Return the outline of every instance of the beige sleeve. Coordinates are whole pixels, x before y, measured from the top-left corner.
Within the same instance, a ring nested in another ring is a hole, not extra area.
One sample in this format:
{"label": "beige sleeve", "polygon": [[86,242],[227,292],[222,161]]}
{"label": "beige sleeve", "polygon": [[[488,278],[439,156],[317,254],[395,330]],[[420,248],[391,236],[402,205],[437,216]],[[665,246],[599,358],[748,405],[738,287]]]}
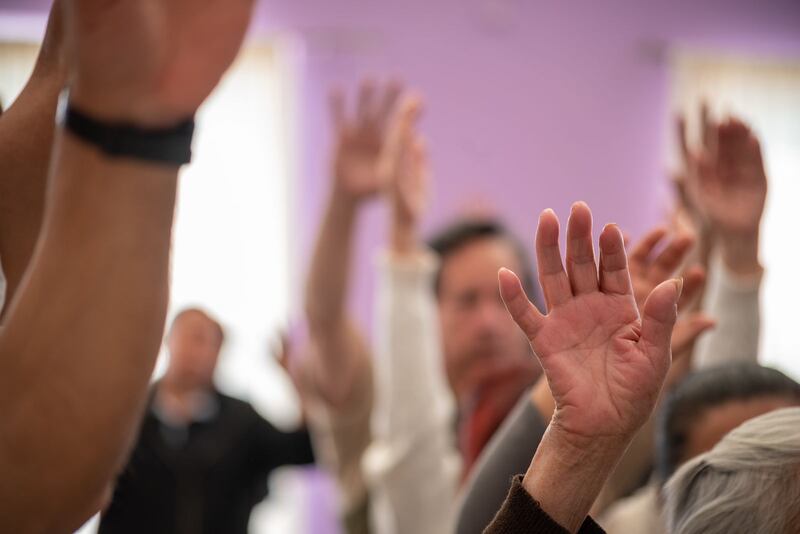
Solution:
{"label": "beige sleeve", "polygon": [[757,361],[759,352],[760,320],[760,291],[763,271],[747,277],[737,277],[728,271],[718,254],[712,258],[709,285],[705,303],[705,312],[717,321],[717,326],[699,340],[693,360],[694,369],[702,369],[732,362]]}

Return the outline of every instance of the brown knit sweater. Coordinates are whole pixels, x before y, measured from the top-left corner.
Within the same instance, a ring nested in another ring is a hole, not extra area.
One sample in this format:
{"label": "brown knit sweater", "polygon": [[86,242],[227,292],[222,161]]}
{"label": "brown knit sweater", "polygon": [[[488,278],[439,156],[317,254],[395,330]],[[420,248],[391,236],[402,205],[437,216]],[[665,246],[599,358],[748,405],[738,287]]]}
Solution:
{"label": "brown knit sweater", "polygon": [[[483,534],[570,534],[567,530],[557,523],[548,515],[522,486],[522,475],[513,478],[512,486],[504,503],[492,522],[485,530]],[[604,534],[604,531],[588,516],[578,534]]]}

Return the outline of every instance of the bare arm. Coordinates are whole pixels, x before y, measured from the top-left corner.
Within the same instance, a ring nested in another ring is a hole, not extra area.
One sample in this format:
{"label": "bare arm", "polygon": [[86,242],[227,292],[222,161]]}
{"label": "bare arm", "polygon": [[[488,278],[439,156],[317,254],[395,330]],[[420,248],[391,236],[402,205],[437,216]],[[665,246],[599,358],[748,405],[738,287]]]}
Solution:
{"label": "bare arm", "polygon": [[[0,493],[0,530],[12,532],[71,532],[100,508],[103,495],[124,461],[140,418],[148,383],[162,334],[166,308],[169,247],[178,167],[125,158],[111,158],[65,131],[57,131],[42,231],[29,269],[9,310],[8,320],[0,338],[0,468],[6,480]],[[194,113],[237,53],[250,15],[250,2],[211,1],[199,16],[189,0],[176,0],[145,11],[142,3],[117,0],[75,0],[67,2],[66,28],[74,49],[73,104],[97,120],[147,127],[171,125]],[[191,59],[213,40],[213,50],[200,67]],[[169,27],[181,20],[181,31]],[[201,23],[214,21],[213,30]],[[124,63],[124,71],[113,67]]]}
{"label": "bare arm", "polygon": [[7,300],[12,299],[29,264],[42,222],[50,154],[53,145],[54,119],[58,95],[66,81],[66,60],[63,48],[63,17],[61,11],[61,1],[56,1],[52,9],[45,38],[31,78],[15,102],[4,114],[0,123],[0,160],[2,164],[0,175],[0,254],[7,283]]}
{"label": "bare arm", "polygon": [[[30,272],[12,308],[0,344],[2,422],[0,460],[9,484],[3,484],[0,524],[17,532],[46,531],[64,525],[73,528],[93,512],[106,485],[122,464],[138,422],[163,329],[167,298],[167,267],[177,170],[106,158],[68,134],[60,133],[56,147],[52,188],[42,238]],[[50,518],[37,512],[44,502],[51,511]],[[56,518],[67,523],[50,523]],[[43,523],[27,523],[39,518]]]}
{"label": "bare arm", "polygon": [[333,156],[331,193],[321,225],[310,267],[306,291],[306,314],[315,348],[315,361],[311,362],[315,381],[328,401],[335,406],[346,402],[355,381],[368,365],[369,353],[362,335],[352,322],[347,311],[347,297],[352,269],[351,262],[355,226],[360,207],[384,187],[385,181],[381,160],[386,136],[386,125],[399,93],[399,87],[390,86],[378,96],[372,83],[363,82],[354,118],[346,115],[343,96],[337,92],[332,96],[332,114],[335,128],[336,144]]}
{"label": "bare arm", "polygon": [[719,328],[700,342],[698,348],[697,367],[708,367],[736,360],[757,360],[760,324],[759,293],[763,270],[759,260],[760,225],[764,209],[768,185],[759,142],[754,133],[741,121],[733,118],[718,124],[711,119],[708,109],[704,106],[701,111],[702,137],[703,143],[694,150],[689,149],[682,135],[682,148],[689,170],[689,190],[702,218],[716,238],[713,261],[712,281],[706,303],[710,312],[719,318]]}

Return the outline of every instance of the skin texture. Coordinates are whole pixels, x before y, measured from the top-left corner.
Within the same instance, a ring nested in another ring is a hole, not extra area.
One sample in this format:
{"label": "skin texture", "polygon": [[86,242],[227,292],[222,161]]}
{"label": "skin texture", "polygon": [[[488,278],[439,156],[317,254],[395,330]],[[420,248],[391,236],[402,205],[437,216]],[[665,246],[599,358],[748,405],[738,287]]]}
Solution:
{"label": "skin texture", "polygon": [[[167,302],[169,253],[178,168],[123,158],[110,158],[64,131],[56,129],[44,215],[34,253],[8,311],[0,340],[0,467],[6,481],[0,493],[0,526],[10,532],[72,532],[93,514],[107,496],[111,481],[124,463],[144,407],[148,383],[162,337]],[[100,120],[122,119],[145,128],[163,120],[192,115],[214,87],[239,48],[250,12],[250,3],[204,0],[201,17],[188,14],[198,6],[189,2],[128,2],[120,0],[76,0],[64,2],[67,61],[80,106]],[[53,110],[19,110],[20,116],[44,116]],[[24,100],[24,106],[50,106],[51,99]],[[24,123],[6,122],[6,115],[0,119],[0,127],[26,128]],[[220,25],[206,25],[206,18],[220,18]],[[44,142],[46,135],[30,142]],[[43,147],[25,153],[40,153]]]}
{"label": "skin texture", "polygon": [[44,209],[45,196],[55,125],[54,119],[58,95],[66,82],[67,74],[67,55],[64,49],[64,34],[62,10],[62,2],[58,1],[53,5],[45,37],[31,77],[18,98],[2,117],[0,124],[0,159],[2,166],[0,173],[0,254],[7,283],[7,302],[12,301],[30,261],[41,227]]}
{"label": "skin texture", "polygon": [[390,124],[401,90],[398,84],[391,83],[378,89],[374,82],[365,80],[360,89],[354,112],[348,113],[344,95],[338,90],[331,95],[331,113],[336,141],[332,157],[332,189],[319,232],[306,285],[305,312],[315,350],[308,352],[313,356],[304,363],[325,400],[335,408],[349,402],[357,380],[362,380],[365,373],[370,372],[370,353],[362,334],[349,317],[346,304],[350,279],[353,241],[358,214],[363,206],[386,188],[392,174],[386,160]]}
{"label": "skin texture", "polygon": [[734,274],[745,275],[762,272],[758,257],[760,226],[767,194],[767,180],[759,140],[745,123],[734,117],[718,123],[713,119],[707,106],[703,105],[700,110],[700,144],[692,148],[687,141],[685,122],[682,118],[679,122],[679,136],[685,167],[685,187],[687,201],[702,226],[706,226],[709,232],[718,243],[725,264]]}
{"label": "skin texture", "polygon": [[[689,371],[690,356],[695,343],[701,334],[714,327],[716,321],[701,312],[691,311],[702,293],[705,282],[705,270],[698,265],[684,266],[694,244],[694,237],[683,232],[670,237],[666,228],[658,227],[649,232],[627,252],[632,287],[637,306],[641,309],[650,293],[660,284],[681,272],[683,281],[683,288],[678,307],[680,313],[674,329],[671,344],[672,353],[675,360],[667,377],[667,388],[678,381]],[[546,378],[542,377],[537,382],[531,393],[531,400],[546,421],[552,417],[555,406]]]}
{"label": "skin texture", "polygon": [[614,225],[607,225],[601,233],[599,265],[595,260],[591,234],[591,212],[584,203],[575,203],[568,223],[566,269],[563,264],[558,240],[559,221],[551,209],[542,213],[537,232],[536,246],[540,280],[548,309],[548,315],[542,315],[527,298],[516,275],[505,268],[499,272],[500,290],[509,312],[528,338],[542,366],[555,402],[554,415],[523,482],[524,487],[551,517],[571,532],[577,531],[605,482],[635,434],[652,413],[671,362],[670,344],[682,285],[677,279],[659,284],[647,298],[640,314],[633,291],[621,231]]}

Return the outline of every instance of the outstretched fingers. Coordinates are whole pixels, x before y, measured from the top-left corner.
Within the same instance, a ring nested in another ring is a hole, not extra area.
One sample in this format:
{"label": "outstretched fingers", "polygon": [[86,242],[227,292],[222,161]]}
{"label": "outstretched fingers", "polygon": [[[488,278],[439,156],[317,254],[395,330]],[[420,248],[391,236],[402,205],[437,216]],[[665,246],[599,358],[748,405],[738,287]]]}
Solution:
{"label": "outstretched fingers", "polygon": [[521,283],[516,274],[507,269],[503,268],[498,273],[498,279],[501,296],[509,313],[517,324],[523,331],[530,340],[534,339],[542,324],[543,317],[536,307],[532,304],[525,293]]}
{"label": "outstretched fingers", "polygon": [[357,115],[359,123],[370,123],[377,120],[376,112],[375,97],[376,88],[374,80],[366,79],[360,84],[357,105]]}
{"label": "outstretched fingers", "polygon": [[559,221],[553,210],[547,209],[540,215],[536,238],[536,246],[537,264],[540,282],[545,298],[548,311],[572,298],[572,292],[569,279],[563,267],[559,242]]}
{"label": "outstretched fingers", "polygon": [[678,269],[688,256],[695,244],[696,240],[692,235],[686,233],[676,236],[670,240],[666,247],[659,253],[653,261],[648,278],[654,285],[660,283],[674,275]]}
{"label": "outstretched fingers", "polygon": [[641,336],[639,342],[644,352],[650,357],[654,364],[663,368],[664,372],[668,369],[671,359],[671,340],[673,331],[677,318],[677,306],[682,290],[683,282],[679,279],[672,279],[662,283],[654,289],[648,297],[643,308]]}
{"label": "outstretched fingers", "polygon": [[637,265],[644,269],[649,262],[652,254],[656,247],[666,235],[668,231],[665,227],[657,227],[646,234],[642,240],[634,246],[630,253],[630,264]]}
{"label": "outstretched fingers", "polygon": [[622,231],[614,224],[607,224],[600,235],[600,268],[599,275],[601,291],[609,294],[632,295],[633,293]]}
{"label": "outstretched fingers", "polygon": [[699,265],[694,265],[683,272],[682,277],[684,282],[683,289],[679,303],[679,311],[687,309],[694,305],[701,296],[706,282],[706,273],[705,268]]}
{"label": "outstretched fingers", "polygon": [[576,202],[572,207],[568,223],[566,255],[567,270],[572,291],[576,295],[594,292],[598,290],[597,266],[595,260],[592,233],[592,215],[588,206],[583,202]]}

